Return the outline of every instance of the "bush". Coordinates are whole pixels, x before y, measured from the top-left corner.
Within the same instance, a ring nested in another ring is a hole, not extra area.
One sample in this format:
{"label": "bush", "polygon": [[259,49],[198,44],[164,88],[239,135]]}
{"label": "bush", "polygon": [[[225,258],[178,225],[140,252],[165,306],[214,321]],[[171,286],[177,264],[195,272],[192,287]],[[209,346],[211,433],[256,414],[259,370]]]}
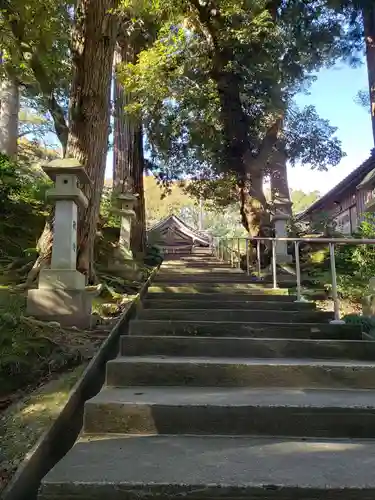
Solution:
{"label": "bush", "polygon": [[347,324],[355,325],[359,325],[362,327],[362,331],[366,333],[369,333],[375,329],[375,318],[370,317],[356,314],[348,314],[342,318],[345,322]]}
{"label": "bush", "polygon": [[3,214],[8,211],[9,206],[9,202],[12,195],[20,194],[22,187],[21,181],[17,170],[17,164],[13,162],[4,154],[0,153],[0,205],[1,213]]}
{"label": "bush", "polygon": [[162,254],[160,250],[157,246],[147,245],[144,260],[144,264],[154,267],[155,266],[160,265],[163,260],[163,258]]}
{"label": "bush", "polygon": [[[347,244],[338,246],[335,253],[336,261],[336,267],[339,277],[352,277],[356,280],[360,280],[367,283],[369,279],[375,275],[375,245],[349,245]],[[353,235],[354,238],[361,239],[375,239],[375,218],[373,214],[366,214],[365,219],[360,225],[357,230]]]}

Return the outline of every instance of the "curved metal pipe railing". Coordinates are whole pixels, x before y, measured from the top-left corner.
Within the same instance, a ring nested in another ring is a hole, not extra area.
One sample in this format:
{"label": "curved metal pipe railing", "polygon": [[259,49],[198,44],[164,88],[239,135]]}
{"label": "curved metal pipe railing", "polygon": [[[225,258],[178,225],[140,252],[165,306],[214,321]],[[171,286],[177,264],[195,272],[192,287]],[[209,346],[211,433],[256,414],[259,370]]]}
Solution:
{"label": "curved metal pipe railing", "polygon": [[256,237],[252,238],[215,238],[213,248],[214,253],[221,261],[230,263],[232,267],[236,267],[236,257],[238,267],[241,268],[241,241],[245,241],[244,250],[246,258],[246,272],[249,277],[251,265],[249,248],[252,242],[256,241],[256,265],[258,277],[261,278],[261,242],[269,242],[272,250],[271,260],[272,278],[273,288],[278,289],[276,248],[278,242],[294,243],[295,257],[296,283],[296,289],[297,301],[302,301],[302,292],[300,258],[299,248],[301,243],[324,244],[328,244],[330,259],[330,268],[332,292],[332,298],[334,306],[334,323],[341,323],[340,318],[340,303],[337,288],[337,279],[335,255],[335,245],[375,245],[375,239],[334,238],[303,238],[283,237],[277,238]]}

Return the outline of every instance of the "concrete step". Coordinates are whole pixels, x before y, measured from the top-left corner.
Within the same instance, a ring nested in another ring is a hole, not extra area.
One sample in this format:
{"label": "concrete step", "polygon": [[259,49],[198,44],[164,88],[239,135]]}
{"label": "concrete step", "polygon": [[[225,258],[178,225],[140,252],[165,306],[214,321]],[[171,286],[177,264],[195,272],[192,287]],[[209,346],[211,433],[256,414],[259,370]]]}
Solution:
{"label": "concrete step", "polygon": [[146,298],[142,304],[145,309],[180,309],[188,310],[201,309],[202,307],[207,306],[211,309],[223,309],[250,310],[254,309],[261,310],[271,310],[294,311],[315,310],[317,305],[313,302],[304,302],[296,303],[292,302],[260,301],[252,301],[250,296],[248,300],[232,301],[216,301],[212,300],[207,303],[200,298],[188,300],[179,300],[178,297],[171,299],[165,299],[163,297],[150,299]]}
{"label": "concrete step", "polygon": [[352,390],[270,389],[179,387],[134,387],[130,389],[106,388],[85,404],[84,432],[91,434],[115,433],[132,434],[261,435],[274,436],[375,438],[375,391]]}
{"label": "concrete step", "polygon": [[157,299],[162,300],[195,300],[204,303],[218,301],[222,303],[227,302],[236,302],[238,301],[243,302],[247,301],[256,302],[254,301],[260,302],[264,301],[271,302],[280,302],[284,304],[287,302],[294,302],[298,299],[296,295],[277,294],[247,293],[241,294],[243,293],[233,294],[216,292],[218,293],[183,293],[179,292],[175,293],[171,292],[171,293],[166,292],[162,294],[153,292],[148,292],[146,296],[146,300],[153,300]]}
{"label": "concrete step", "polygon": [[223,337],[222,338],[206,337],[122,336],[120,351],[123,356],[177,356],[192,357],[196,356],[213,357],[294,358],[333,359],[348,359],[368,361],[375,361],[375,341],[310,340],[302,339],[271,339]]}
{"label": "concrete step", "polygon": [[191,336],[230,337],[247,337],[295,339],[301,338],[306,339],[327,339],[350,340],[358,340],[362,339],[361,327],[358,325],[332,325],[328,323],[272,323],[265,321],[260,323],[237,321],[200,321],[160,320],[144,320],[136,319],[129,322],[129,335]]}
{"label": "concrete step", "polygon": [[[155,280],[160,280],[164,281],[167,279],[175,280],[182,279],[180,280],[190,279],[196,276],[199,280],[210,279],[215,279],[219,283],[221,279],[225,280],[230,279],[235,281],[237,279],[251,282],[264,281],[269,283],[273,282],[273,277],[272,272],[268,272],[262,271],[261,278],[258,278],[258,272],[252,269],[247,274],[247,271],[236,267],[231,268],[226,265],[218,264],[201,264],[194,263],[190,264],[185,264],[178,266],[163,265],[155,276]],[[277,270],[277,281],[288,281],[296,283],[296,274],[284,272],[281,270]],[[311,282],[311,278],[302,274],[302,281]]]}
{"label": "concrete step", "polygon": [[188,498],[194,500],[216,500],[220,498],[238,499],[289,500],[372,500],[375,495],[375,440],[320,439],[294,439],[211,436],[139,436],[119,435],[114,438],[107,436],[96,437],[84,436],[64,458],[43,479],[38,500],[110,500],[169,499]]}
{"label": "concrete step", "polygon": [[[217,269],[222,271],[236,269],[238,270],[238,265],[236,268],[232,268],[228,263],[224,263],[219,261],[213,260],[208,261],[182,261],[178,263],[176,262],[163,262],[163,263],[160,269],[163,270],[171,270],[173,271],[181,269],[204,269],[208,270],[212,269],[215,270]],[[241,272],[245,272],[241,269],[240,270]]]}
{"label": "concrete step", "polygon": [[247,276],[247,273],[241,269],[237,268],[233,268],[217,264],[206,264],[202,266],[198,266],[195,264],[189,264],[191,265],[177,266],[162,266],[158,272],[158,276],[168,275],[172,276],[191,275],[220,275],[225,276],[229,275],[242,276]]}
{"label": "concrete step", "polygon": [[261,387],[348,388],[375,389],[375,363],[367,362],[331,361],[304,359],[281,359],[211,358],[147,356],[137,357],[120,357],[107,363],[106,381],[108,386],[113,387],[146,386],[184,386]]}
{"label": "concrete step", "polygon": [[[230,274],[228,273],[215,275],[209,274],[204,275],[195,273],[190,275],[185,275],[157,274],[152,282],[155,284],[163,283],[170,284],[208,284],[212,283],[214,284],[218,283],[223,284],[265,284],[272,285],[273,280],[268,278],[261,281],[250,277],[245,274]],[[296,280],[288,278],[278,279],[277,282],[278,286],[283,288],[294,287],[296,286]],[[311,282],[303,280],[302,284],[308,284]]]}
{"label": "concrete step", "polygon": [[257,295],[261,294],[284,295],[288,295],[288,290],[285,288],[281,288],[273,289],[272,284],[246,283],[239,284],[237,283],[228,283],[224,284],[216,283],[176,283],[164,284],[160,283],[151,285],[148,290],[151,293],[195,293],[193,294],[207,293],[211,294],[215,293],[238,294],[250,294],[254,293]]}
{"label": "concrete step", "polygon": [[325,323],[333,319],[333,313],[320,311],[294,311],[266,310],[218,309],[197,309],[191,310],[175,309],[143,309],[139,310],[138,315],[139,319],[162,320],[199,321],[207,321],[211,320],[218,321],[259,322],[302,323]]}

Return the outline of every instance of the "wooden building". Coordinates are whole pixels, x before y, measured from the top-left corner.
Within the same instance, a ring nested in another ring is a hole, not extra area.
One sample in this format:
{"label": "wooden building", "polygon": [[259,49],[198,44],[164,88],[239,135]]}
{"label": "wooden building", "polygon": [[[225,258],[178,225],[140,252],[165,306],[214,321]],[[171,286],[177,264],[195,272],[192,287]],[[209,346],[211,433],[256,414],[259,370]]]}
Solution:
{"label": "wooden building", "polygon": [[345,234],[350,234],[355,231],[362,219],[365,212],[375,212],[375,150],[373,150],[370,158],[327,193],[315,202],[303,212],[297,215],[297,221],[309,223],[322,217],[326,217],[336,222],[338,230]]}
{"label": "wooden building", "polygon": [[147,237],[148,243],[159,247],[164,254],[179,253],[192,253],[195,248],[209,248],[211,243],[209,236],[203,234],[190,227],[175,215],[170,215],[159,222],[149,229],[147,233]]}

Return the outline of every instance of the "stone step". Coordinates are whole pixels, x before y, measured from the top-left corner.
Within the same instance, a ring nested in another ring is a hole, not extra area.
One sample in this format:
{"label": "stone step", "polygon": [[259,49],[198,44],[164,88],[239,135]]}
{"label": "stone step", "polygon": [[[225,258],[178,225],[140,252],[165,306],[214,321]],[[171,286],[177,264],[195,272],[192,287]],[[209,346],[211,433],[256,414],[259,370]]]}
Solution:
{"label": "stone step", "polygon": [[[164,262],[160,268],[162,270],[168,270],[177,271],[181,269],[204,269],[208,270],[213,269],[227,270],[238,269],[238,265],[234,268],[226,263],[220,262],[216,260],[212,260],[210,261],[182,261],[178,263],[174,261],[175,262]],[[240,270],[241,272],[245,272],[241,269]]]}
{"label": "stone step", "polygon": [[209,358],[146,356],[137,357],[119,357],[107,363],[106,381],[108,386],[113,387],[144,386],[186,386],[261,387],[348,388],[375,389],[375,363],[368,362],[334,361],[303,359],[284,359]]}
{"label": "stone step", "polygon": [[[246,270],[241,269],[237,267],[230,267],[218,264],[209,264],[201,266],[194,264],[188,264],[190,265],[176,266],[161,266],[156,277],[185,277],[195,276],[200,277],[222,277],[225,279],[229,277],[242,277],[251,280],[251,278],[258,278],[258,271],[250,270],[248,275]],[[277,278],[281,280],[291,280],[296,281],[296,273],[287,273],[277,269]],[[266,272],[262,271],[262,278],[272,280],[273,277],[272,272]],[[307,279],[306,276],[302,276],[303,279]]]}
{"label": "stone step", "polygon": [[248,300],[232,301],[227,302],[218,300],[218,301],[211,300],[208,304],[200,298],[188,300],[179,300],[178,297],[171,299],[166,299],[163,297],[150,299],[147,298],[141,303],[145,309],[178,309],[191,310],[200,309],[205,306],[209,306],[210,309],[225,309],[248,310],[256,309],[259,310],[273,310],[292,311],[315,310],[317,305],[313,302],[304,302],[296,303],[292,302],[260,301],[252,301],[250,296]]}
{"label": "stone step", "polygon": [[176,283],[164,284],[152,284],[148,289],[150,293],[199,293],[206,293],[213,294],[211,293],[244,294],[252,294],[250,293],[261,294],[288,295],[288,290],[285,288],[280,288],[274,289],[271,284],[247,283],[237,284],[239,283],[228,283],[224,284],[216,283]]}
{"label": "stone step", "polygon": [[263,438],[240,436],[141,436],[119,435],[114,438],[84,436],[74,447],[43,479],[38,500],[111,500],[168,499],[188,498],[194,500],[242,499],[285,500],[372,500],[375,495],[375,440]]}
{"label": "stone step", "polygon": [[139,319],[162,320],[199,321],[206,321],[212,319],[216,321],[260,322],[301,323],[325,323],[333,319],[333,313],[324,311],[292,311],[268,310],[216,309],[196,309],[192,310],[178,309],[140,309],[138,313]]}
{"label": "stone step", "polygon": [[150,434],[261,435],[340,438],[375,438],[375,391],[354,390],[270,389],[179,387],[134,387],[130,389],[106,388],[85,404],[84,432],[90,434],[114,433],[119,434]]}
{"label": "stone step", "polygon": [[326,339],[349,340],[359,340],[362,338],[361,327],[358,325],[332,325],[328,323],[274,323],[266,322],[220,321],[194,321],[164,320],[144,320],[136,319],[129,322],[129,335],[192,336],[229,337],[247,337],[295,339]]}
{"label": "stone step", "polygon": [[179,292],[184,293],[220,293],[237,294],[235,293],[246,294],[253,293],[258,294],[289,295],[288,288],[273,288],[272,284],[264,283],[227,283],[223,284],[219,283],[176,283],[166,284],[160,283],[158,284],[153,284],[149,287],[149,291],[153,293],[163,293],[167,292],[171,293],[175,293]]}
{"label": "stone step", "polygon": [[236,267],[234,268],[218,264],[208,264],[201,266],[194,264],[179,266],[168,266],[162,265],[157,275],[172,275],[170,276],[178,275],[176,276],[193,274],[200,275],[214,275],[218,274],[224,276],[230,275],[243,276],[247,276],[247,272]]}
{"label": "stone step", "polygon": [[177,356],[192,357],[196,356],[213,357],[224,357],[289,358],[338,359],[348,359],[370,361],[375,360],[375,341],[310,340],[302,339],[269,339],[224,337],[220,338],[208,337],[122,336],[120,351],[123,356]]}
{"label": "stone step", "polygon": [[227,302],[238,302],[236,301],[245,302],[243,301],[260,302],[264,301],[271,302],[280,302],[284,304],[287,302],[294,302],[298,299],[296,295],[277,294],[247,293],[243,293],[233,294],[216,292],[218,293],[181,293],[165,292],[161,294],[157,292],[148,292],[146,296],[146,300],[153,300],[157,299],[164,300],[199,300],[201,303],[208,302],[218,301],[222,303]]}
{"label": "stone step", "polygon": [[[154,284],[201,284],[223,284],[221,285],[230,284],[248,284],[259,285],[266,284],[272,286],[273,281],[269,278],[263,280],[253,279],[245,274],[219,274],[215,275],[209,274],[203,275],[194,273],[190,275],[175,275],[158,273],[155,277],[153,281]],[[277,280],[277,285],[282,288],[295,287],[296,285],[296,280],[289,277],[285,277]],[[309,284],[311,281],[304,280],[301,284]]]}

